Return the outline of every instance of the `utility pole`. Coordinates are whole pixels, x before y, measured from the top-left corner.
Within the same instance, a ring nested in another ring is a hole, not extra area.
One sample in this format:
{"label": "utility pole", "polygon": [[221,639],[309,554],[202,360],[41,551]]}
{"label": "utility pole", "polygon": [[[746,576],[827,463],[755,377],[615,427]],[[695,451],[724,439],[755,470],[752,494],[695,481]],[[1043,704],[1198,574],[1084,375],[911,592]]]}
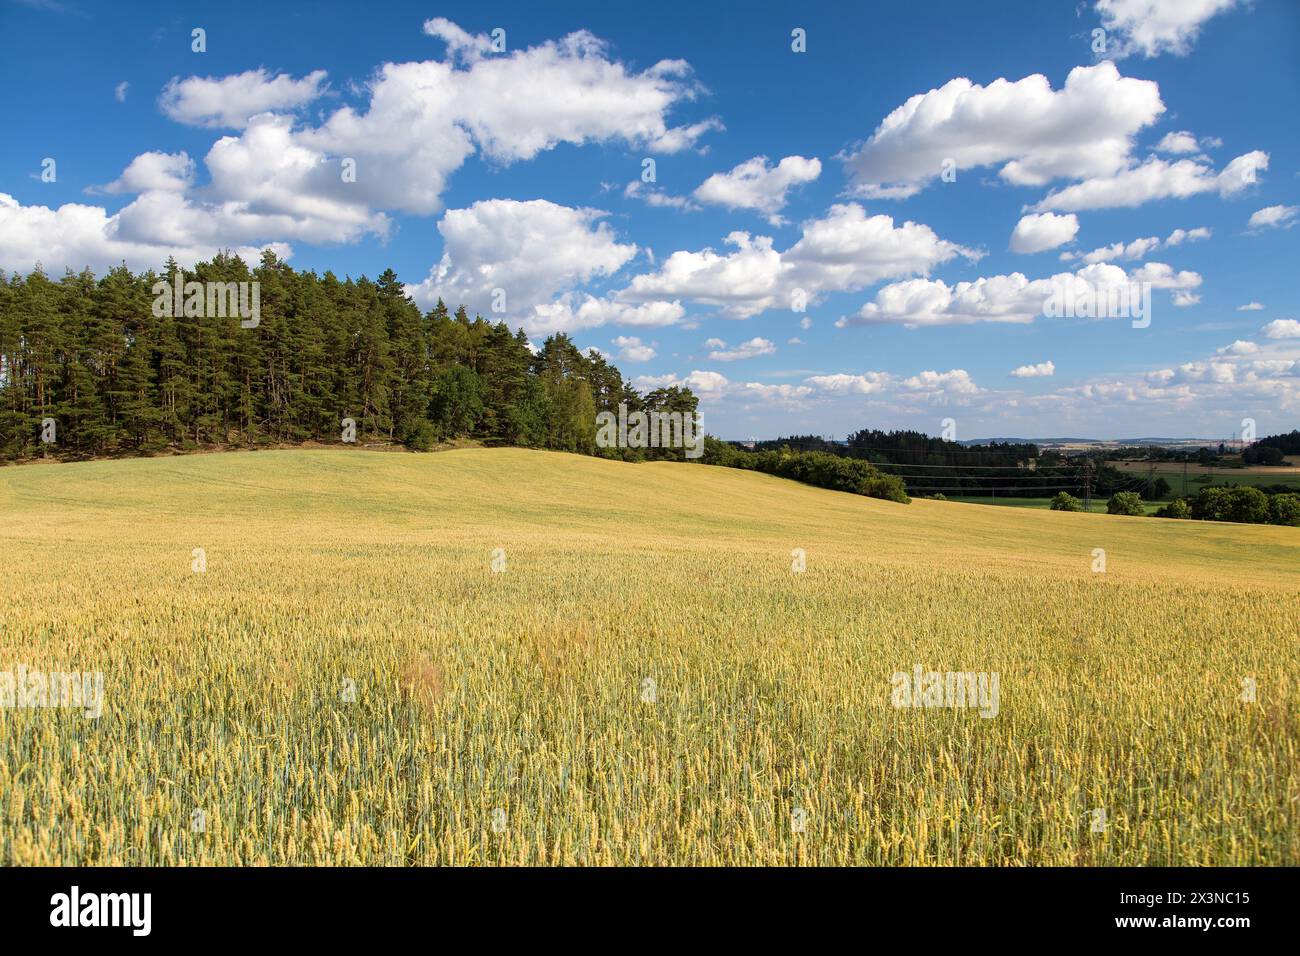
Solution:
{"label": "utility pole", "polygon": [[1183,485],[1183,497],[1187,498],[1188,465],[1188,458],[1186,454],[1184,454]]}
{"label": "utility pole", "polygon": [[1092,483],[1092,470],[1093,466],[1091,457],[1086,457],[1084,465],[1085,501],[1085,512],[1091,512]]}

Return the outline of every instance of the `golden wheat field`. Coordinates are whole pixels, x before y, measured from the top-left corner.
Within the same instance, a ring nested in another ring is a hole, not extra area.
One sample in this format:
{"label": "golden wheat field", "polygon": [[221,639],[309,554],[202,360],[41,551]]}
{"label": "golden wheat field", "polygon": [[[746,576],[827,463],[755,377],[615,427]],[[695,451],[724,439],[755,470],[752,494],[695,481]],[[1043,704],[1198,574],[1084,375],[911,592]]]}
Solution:
{"label": "golden wheat field", "polygon": [[[263,452],[0,468],[0,670],[103,673],[102,714],[13,702],[0,709],[0,863],[69,865],[782,864],[1294,864],[1300,861],[1300,532],[1290,529],[1033,511],[921,500],[905,506],[812,488],[757,474],[677,463],[629,464],[545,452],[471,449],[422,456],[334,450]],[[915,668],[998,674],[996,716],[965,707],[894,707],[891,676]]]}

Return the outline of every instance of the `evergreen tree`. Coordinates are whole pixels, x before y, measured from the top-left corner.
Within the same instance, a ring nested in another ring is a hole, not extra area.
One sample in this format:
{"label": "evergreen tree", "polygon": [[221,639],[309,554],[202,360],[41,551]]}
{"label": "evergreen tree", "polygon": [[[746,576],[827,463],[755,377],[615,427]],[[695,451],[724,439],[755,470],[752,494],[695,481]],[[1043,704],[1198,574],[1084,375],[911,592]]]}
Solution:
{"label": "evergreen tree", "polygon": [[[595,454],[595,415],[601,411],[648,408],[695,412],[695,398],[685,389],[659,390],[644,398],[624,380],[619,370],[594,351],[584,355],[564,333],[552,334],[536,352],[523,330],[450,309],[442,300],[422,315],[391,269],[373,281],[296,271],[267,250],[254,271],[234,254],[222,253],[185,271],[170,258],[161,271],[135,275],[123,264],[97,280],[88,270],[52,283],[39,267],[27,276],[0,277],[0,457],[12,459],[44,454],[68,457],[317,440],[337,443],[343,419],[354,420],[358,439],[428,448],[438,439],[465,438]],[[225,292],[256,281],[259,320],[252,325]],[[57,443],[42,443],[42,422],[54,419]],[[600,453],[644,458],[641,450],[613,449]],[[179,281],[180,302],[172,300]]]}

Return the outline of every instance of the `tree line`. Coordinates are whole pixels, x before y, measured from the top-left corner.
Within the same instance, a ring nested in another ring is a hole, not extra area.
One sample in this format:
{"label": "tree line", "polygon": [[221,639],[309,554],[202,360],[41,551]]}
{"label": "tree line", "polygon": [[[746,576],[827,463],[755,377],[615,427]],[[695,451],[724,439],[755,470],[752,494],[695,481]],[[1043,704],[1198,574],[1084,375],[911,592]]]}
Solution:
{"label": "tree line", "polygon": [[868,462],[820,450],[796,450],[784,445],[778,449],[745,450],[706,435],[701,463],[757,471],[820,487],[907,504],[911,501],[903,481],[897,477],[882,472]]}
{"label": "tree line", "polygon": [[[421,451],[455,438],[631,459],[681,457],[679,448],[596,448],[596,416],[600,411],[697,412],[697,397],[685,387],[659,388],[642,395],[595,349],[583,354],[564,333],[551,334],[535,351],[524,332],[439,303],[424,313],[407,295],[391,268],[374,280],[295,270],[267,250],[254,270],[236,255],[220,254],[185,271],[170,259],[162,272],[133,273],[123,264],[98,279],[88,270],[51,280],[42,270],[0,279],[0,458],[21,459],[42,455],[68,458],[349,440],[348,425],[359,443],[395,443]],[[258,282],[259,313],[255,327],[244,327],[238,315],[214,316],[187,309],[157,309],[156,284],[223,283]]]}
{"label": "tree line", "polygon": [[1287,455],[1300,455],[1300,431],[1294,430],[1290,432],[1261,438],[1242,452],[1242,461],[1246,464],[1275,465],[1283,464]]}
{"label": "tree line", "polygon": [[[1270,492],[1255,486],[1232,485],[1203,488],[1195,497],[1179,497],[1151,513],[1153,517],[1246,523],[1263,523],[1300,527],[1300,494],[1289,491]],[[1142,499],[1136,492],[1127,491],[1114,494],[1106,503],[1107,514],[1142,517],[1146,512]],[[1073,512],[1084,511],[1083,502],[1066,492],[1060,492],[1052,499],[1051,510]]]}
{"label": "tree line", "polygon": [[[1042,449],[1033,442],[995,441],[971,445],[910,430],[863,429],[850,433],[844,441],[831,441],[817,435],[802,435],[752,443],[752,452],[792,451],[827,454],[864,462],[887,475],[898,476],[911,495],[945,498],[951,496],[1003,496],[1051,498],[1063,485],[1082,492],[1086,484],[1101,498],[1140,485],[1139,494],[1146,500],[1160,500],[1171,494],[1171,485],[1161,476],[1141,481],[1106,463],[1104,456],[1066,455],[1055,449]],[[749,446],[732,442],[737,449]]]}

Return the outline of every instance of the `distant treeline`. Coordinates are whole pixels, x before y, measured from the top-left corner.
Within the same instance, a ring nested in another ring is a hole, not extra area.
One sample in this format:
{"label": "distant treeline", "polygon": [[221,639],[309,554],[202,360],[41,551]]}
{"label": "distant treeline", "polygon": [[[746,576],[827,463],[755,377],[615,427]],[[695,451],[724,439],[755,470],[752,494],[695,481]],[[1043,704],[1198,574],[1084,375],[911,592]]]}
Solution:
{"label": "distant treeline", "polygon": [[1242,458],[1246,464],[1280,465],[1287,455],[1300,455],[1300,431],[1294,430],[1288,433],[1264,437],[1242,451]]}
{"label": "distant treeline", "polygon": [[89,270],[53,281],[40,271],[0,280],[0,457],[123,455],[198,448],[346,440],[345,419],[354,423],[356,441],[400,443],[424,451],[441,441],[465,436],[491,442],[624,458],[681,457],[681,449],[596,449],[596,414],[625,404],[631,410],[696,413],[697,399],[687,388],[657,389],[641,396],[598,352],[581,353],[565,334],[551,335],[534,355],[525,333],[439,304],[424,313],[408,298],[392,269],[373,281],[295,270],[267,251],[254,271],[235,255],[223,254],[180,275],[180,282],[258,282],[260,309],[256,327],[241,327],[240,316],[214,317],[156,308],[155,282],[177,280],[178,266],[170,260],[162,273],[134,274],[122,265],[97,280]]}
{"label": "distant treeline", "polygon": [[814,450],[877,462],[913,465],[949,465],[967,467],[995,467],[1016,466],[1041,457],[1038,446],[1031,443],[991,443],[969,446],[911,430],[885,431],[866,429],[851,433],[844,442],[834,442],[817,435],[800,435],[755,443],[756,450],[774,450],[784,445],[796,450]]}
{"label": "distant treeline", "polygon": [[1114,460],[1135,460],[1165,462],[1207,464],[1215,463],[1228,451],[1226,443],[1219,443],[1216,447],[1202,446],[1195,450],[1152,445],[1148,446],[1123,446],[1093,450],[1089,454]]}
{"label": "distant treeline", "polygon": [[910,503],[904,483],[896,477],[883,473],[867,462],[816,450],[802,451],[784,447],[779,449],[752,451],[738,449],[732,444],[706,437],[701,463],[758,471],[820,487],[903,503]]}
{"label": "distant treeline", "polygon": [[[1294,526],[1300,525],[1300,494],[1288,491],[1269,494],[1256,486],[1235,486],[1203,488],[1195,497],[1179,497],[1153,512],[1152,517],[1248,523],[1266,523]],[[1109,514],[1128,516],[1141,516],[1147,513],[1139,496],[1132,492],[1118,492],[1107,500],[1106,509]],[[1052,499],[1051,511],[1079,512],[1084,510],[1084,502],[1065,492],[1060,492]]]}
{"label": "distant treeline", "polygon": [[[1209,465],[1223,463],[1226,468],[1235,465],[1237,459],[1222,460],[1231,452],[1227,444],[1221,442],[1214,448],[1203,446],[1193,451],[1156,446],[1125,446],[1097,453],[1115,459],[1142,460]],[[1277,465],[1283,463],[1287,454],[1300,454],[1300,432],[1294,431],[1289,433],[1261,438],[1241,450],[1239,463],[1247,465]]]}
{"label": "distant treeline", "polygon": [[[1289,492],[1269,494],[1257,487],[1247,486],[1203,488],[1193,499],[1178,499],[1156,513],[1160,517],[1187,517],[1200,520],[1252,523],[1268,523],[1295,526],[1300,525],[1300,494]],[[1180,503],[1186,504],[1186,515],[1182,514]]]}
{"label": "distant treeline", "polygon": [[[1085,477],[1085,457],[1070,459],[1055,450],[1043,450],[1033,443],[993,442],[971,446],[909,430],[886,431],[866,429],[851,433],[844,441],[831,441],[816,435],[801,435],[753,443],[754,452],[768,452],[783,449],[823,453],[870,463],[883,474],[898,476],[910,494],[921,496],[1000,496],[1050,498],[1063,488],[1081,493],[1089,482],[1094,496],[1107,497],[1120,491],[1133,490],[1147,500],[1160,500],[1172,491],[1165,478],[1130,475],[1099,460],[1087,463],[1091,473]],[[737,448],[749,446],[732,442]]]}

